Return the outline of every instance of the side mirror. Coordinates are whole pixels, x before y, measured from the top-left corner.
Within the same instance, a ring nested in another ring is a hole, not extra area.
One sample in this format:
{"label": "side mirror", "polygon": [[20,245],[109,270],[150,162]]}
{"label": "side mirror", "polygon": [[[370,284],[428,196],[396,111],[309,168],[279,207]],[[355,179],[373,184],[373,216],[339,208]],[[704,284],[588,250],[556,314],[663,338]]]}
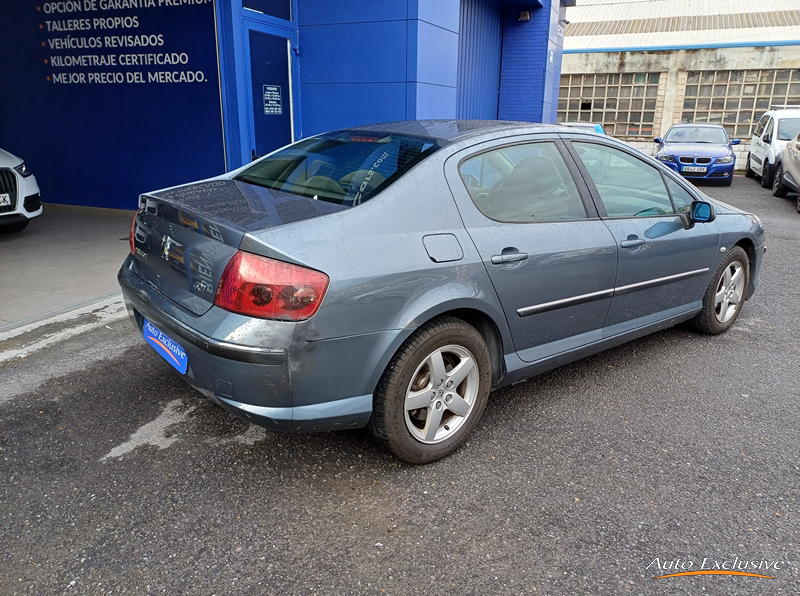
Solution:
{"label": "side mirror", "polygon": [[730,141],[731,146],[732,145],[738,145],[741,143],[740,139],[736,138],[735,138]]}
{"label": "side mirror", "polygon": [[771,143],[771,138],[769,134],[765,134],[762,138],[762,141],[768,144]]}
{"label": "side mirror", "polygon": [[693,201],[692,203],[690,212],[692,221],[698,223],[708,223],[715,220],[715,213],[710,203],[702,201]]}
{"label": "side mirror", "polygon": [[660,144],[662,144],[662,138],[660,137],[656,137],[655,139],[654,137],[654,142]]}

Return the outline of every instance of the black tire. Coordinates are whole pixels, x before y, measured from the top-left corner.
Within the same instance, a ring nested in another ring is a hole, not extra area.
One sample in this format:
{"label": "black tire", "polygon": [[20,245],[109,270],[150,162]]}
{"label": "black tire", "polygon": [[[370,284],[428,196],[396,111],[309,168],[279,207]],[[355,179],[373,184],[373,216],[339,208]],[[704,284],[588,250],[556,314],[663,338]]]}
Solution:
{"label": "black tire", "polygon": [[[454,317],[443,317],[424,324],[402,345],[385,370],[374,395],[373,413],[369,423],[369,429],[379,442],[399,459],[412,464],[424,464],[443,458],[457,449],[478,424],[487,403],[492,379],[490,353],[483,338],[475,328]],[[448,389],[448,377],[457,365],[469,362],[470,355],[474,364],[464,379]],[[428,405],[406,411],[407,400],[412,392]],[[433,364],[438,353],[444,372],[441,379],[437,379]],[[439,419],[435,428],[428,424],[430,415]],[[455,406],[464,408],[465,416],[455,414]],[[421,384],[414,390],[413,383]],[[456,354],[453,349],[458,349],[462,353]]]}
{"label": "black tire", "polygon": [[[749,260],[746,252],[740,246],[734,246],[716,272],[703,298],[701,312],[691,321],[696,330],[704,334],[715,335],[723,333],[732,326],[740,314],[750,282]],[[737,290],[738,299],[731,310],[732,301],[724,300],[718,304],[717,296],[725,286],[726,273],[735,275],[735,271],[741,271],[742,277],[741,284],[737,277],[735,285]]]}
{"label": "black tire", "polygon": [[25,229],[28,226],[29,220],[26,220],[18,222],[12,224],[0,225],[0,233],[18,233]]}
{"label": "black tire", "polygon": [[778,197],[784,197],[789,193],[789,188],[783,184],[782,180],[783,172],[781,163],[776,164],[775,172],[772,185],[772,192],[773,196]]}
{"label": "black tire", "polygon": [[756,174],[751,167],[751,161],[750,154],[749,152],[746,159],[745,170],[745,177],[750,178],[754,178]]}
{"label": "black tire", "polygon": [[765,158],[763,165],[761,176],[761,186],[764,188],[771,188],[774,172],[774,166],[771,166]]}
{"label": "black tire", "polygon": [[799,193],[797,198],[796,207],[797,212],[800,213],[800,193]]}

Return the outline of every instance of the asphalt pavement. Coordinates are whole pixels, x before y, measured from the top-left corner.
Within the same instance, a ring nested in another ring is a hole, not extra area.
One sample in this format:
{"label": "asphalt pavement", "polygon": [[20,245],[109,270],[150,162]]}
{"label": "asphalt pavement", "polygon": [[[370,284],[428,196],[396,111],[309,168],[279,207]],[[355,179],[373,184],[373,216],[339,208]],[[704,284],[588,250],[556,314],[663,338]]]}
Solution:
{"label": "asphalt pavement", "polygon": [[[703,187],[706,193],[758,214],[766,227],[768,248],[758,290],[731,331],[719,337],[702,336],[677,326],[492,394],[482,423],[466,445],[447,459],[422,467],[403,465],[377,447],[365,430],[307,435],[273,434],[233,417],[188,387],[140,338],[114,300],[5,335],[0,350],[0,595],[57,594],[338,594],[675,594],[800,594],[800,479],[799,450],[800,323],[796,257],[800,228],[793,197],[776,199],[754,181],[737,176],[731,188]],[[735,568],[744,561],[759,565],[746,570],[769,577],[714,575],[654,579],[678,571]]]}

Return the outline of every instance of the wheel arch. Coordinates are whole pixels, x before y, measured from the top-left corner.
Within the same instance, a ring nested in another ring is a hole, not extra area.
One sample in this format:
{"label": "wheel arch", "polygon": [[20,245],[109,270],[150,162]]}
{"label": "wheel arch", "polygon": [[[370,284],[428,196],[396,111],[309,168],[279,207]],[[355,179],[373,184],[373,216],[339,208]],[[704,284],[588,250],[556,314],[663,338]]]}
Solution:
{"label": "wheel arch", "polygon": [[495,296],[476,295],[464,296],[443,301],[440,292],[433,296],[429,296],[425,299],[416,301],[416,308],[407,310],[400,319],[396,321],[395,328],[409,330],[409,334],[404,334],[403,340],[391,346],[380,360],[379,369],[374,379],[374,387],[401,346],[416,329],[437,318],[451,316],[459,319],[472,326],[481,334],[489,349],[492,365],[492,386],[497,385],[505,376],[505,350],[513,350],[513,342],[501,307]]}
{"label": "wheel arch", "polygon": [[755,289],[754,283],[756,271],[756,252],[754,243],[751,239],[746,237],[737,241],[735,245],[743,249],[746,253],[748,257],[748,267],[749,279],[746,297],[747,299],[754,293]]}
{"label": "wheel arch", "polygon": [[505,376],[503,338],[494,320],[484,312],[473,308],[458,308],[441,313],[435,317],[451,316],[461,320],[473,327],[480,333],[486,343],[490,355],[492,366],[492,387],[496,386]]}

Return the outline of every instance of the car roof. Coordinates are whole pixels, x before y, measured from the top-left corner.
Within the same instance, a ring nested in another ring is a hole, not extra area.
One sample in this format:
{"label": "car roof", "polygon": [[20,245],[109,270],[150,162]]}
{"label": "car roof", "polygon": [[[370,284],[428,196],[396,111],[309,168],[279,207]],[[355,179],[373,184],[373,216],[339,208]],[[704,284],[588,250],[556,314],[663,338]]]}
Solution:
{"label": "car roof", "polygon": [[778,117],[800,117],[800,108],[792,108],[788,109],[783,109],[769,110],[764,114],[769,114]]}
{"label": "car roof", "polygon": [[355,133],[377,133],[402,134],[427,137],[437,139],[443,146],[471,137],[494,132],[555,132],[564,128],[560,126],[537,123],[493,120],[416,120],[389,122],[355,127],[341,130],[336,132]]}
{"label": "car roof", "polygon": [[678,124],[674,124],[669,128],[679,128],[690,127],[694,128],[698,127],[715,128],[725,130],[723,126],[719,124],[703,123],[682,123]]}

